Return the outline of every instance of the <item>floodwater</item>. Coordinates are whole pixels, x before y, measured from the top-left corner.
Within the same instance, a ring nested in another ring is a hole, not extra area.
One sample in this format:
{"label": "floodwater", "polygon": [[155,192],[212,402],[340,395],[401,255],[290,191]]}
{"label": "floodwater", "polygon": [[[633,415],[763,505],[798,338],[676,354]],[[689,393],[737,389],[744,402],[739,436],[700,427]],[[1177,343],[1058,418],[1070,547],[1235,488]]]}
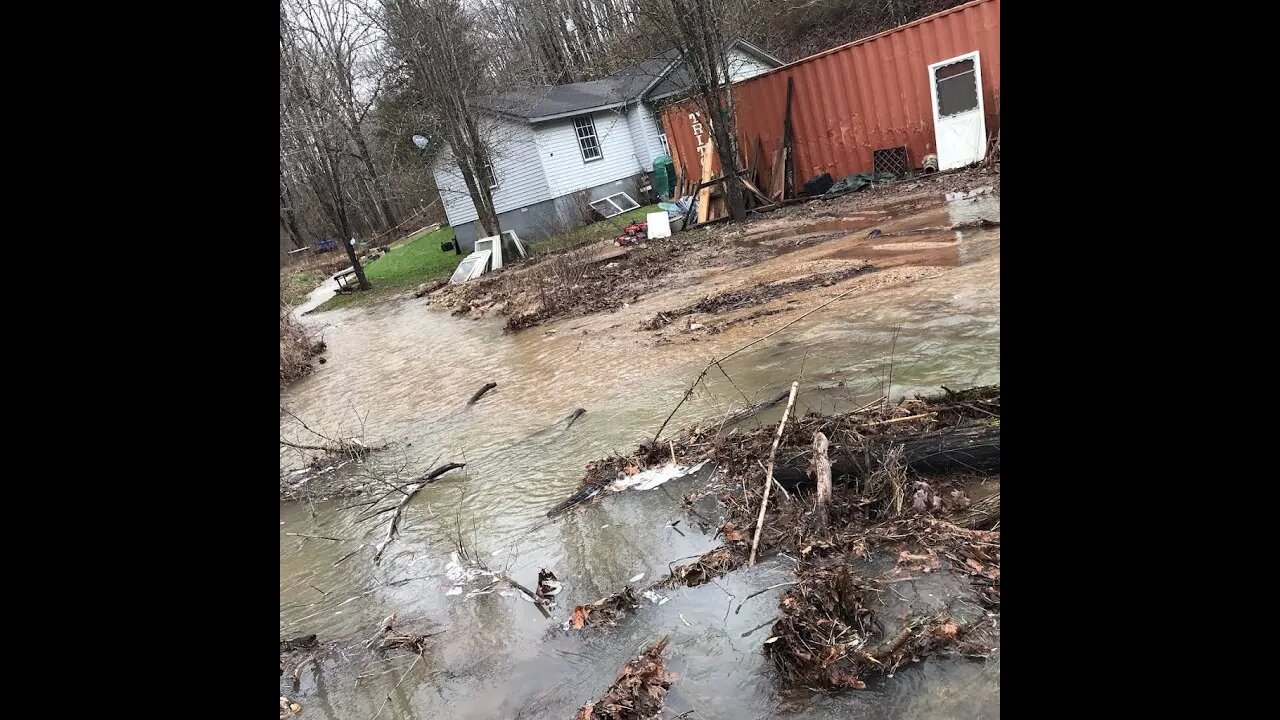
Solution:
{"label": "floodwater", "polygon": [[[744,344],[740,337],[711,336],[704,342],[654,348],[581,333],[582,318],[504,336],[501,319],[461,320],[408,300],[366,309],[344,309],[307,316],[303,322],[324,332],[328,362],[284,393],[280,402],[318,431],[394,443],[356,471],[401,481],[450,460],[467,464],[417,494],[378,567],[372,560],[389,515],[358,523],[364,508],[343,508],[356,500],[280,504],[281,638],[317,633],[321,640],[371,635],[393,610],[403,630],[437,633],[417,667],[407,652],[379,661],[363,651],[307,666],[296,692],[283,677],[281,691],[303,705],[303,718],[566,718],[607,689],[626,660],[667,633],[669,666],[679,677],[668,696],[667,718],[694,709],[694,718],[999,718],[999,661],[927,660],[859,692],[823,693],[783,690],[762,650],[782,588],[741,603],[753,591],[792,579],[787,559],[773,559],[701,587],[660,590],[670,601],[644,605],[613,629],[569,633],[561,628],[573,607],[615,592],[641,572],[640,589],[666,574],[670,562],[714,548],[717,516],[692,516],[679,501],[700,479],[677,479],[651,490],[622,492],[552,521],[544,513],[578,487],[586,463],[651,437],[708,360]],[[982,217],[999,221],[999,198],[987,196],[942,204],[906,217],[877,215],[846,240],[829,241],[834,252],[867,252],[918,263],[946,255],[948,270],[934,277],[841,300],[723,364],[732,381],[716,370],[672,421],[672,430],[800,382],[799,410],[837,411],[869,401],[882,393],[891,373],[893,394],[999,381],[999,228],[945,233],[937,229]],[[467,584],[457,593],[445,572],[460,533],[471,552],[531,588],[540,567],[552,569],[564,584],[549,622],[528,602],[513,594],[470,595],[486,582]],[[285,416],[281,435],[301,441],[308,433]],[[498,385],[473,407],[465,401],[489,380]],[[281,450],[282,475],[302,463],[292,451]],[[566,432],[565,419],[579,406],[587,410]],[[776,423],[781,406],[754,421]],[[880,227],[883,235],[867,240],[867,227]]]}

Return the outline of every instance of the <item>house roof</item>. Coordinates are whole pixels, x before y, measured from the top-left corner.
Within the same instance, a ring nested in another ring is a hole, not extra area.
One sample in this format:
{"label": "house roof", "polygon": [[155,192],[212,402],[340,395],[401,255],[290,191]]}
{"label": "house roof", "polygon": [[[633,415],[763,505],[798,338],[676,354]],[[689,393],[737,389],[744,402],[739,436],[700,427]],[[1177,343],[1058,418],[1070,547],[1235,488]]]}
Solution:
{"label": "house roof", "polygon": [[[509,92],[474,100],[476,106],[536,123],[624,105],[646,97],[665,97],[686,89],[689,84],[687,69],[679,62],[680,50],[672,47],[600,80]],[[733,45],[774,67],[782,65],[780,60],[744,40],[736,40]]]}

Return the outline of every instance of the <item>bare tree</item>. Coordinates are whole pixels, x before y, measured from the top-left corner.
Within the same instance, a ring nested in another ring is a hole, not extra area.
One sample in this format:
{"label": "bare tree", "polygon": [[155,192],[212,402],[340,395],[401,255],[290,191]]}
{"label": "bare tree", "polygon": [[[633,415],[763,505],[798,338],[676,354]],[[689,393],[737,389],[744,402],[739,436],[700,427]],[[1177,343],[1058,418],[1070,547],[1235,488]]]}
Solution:
{"label": "bare tree", "polygon": [[436,114],[436,131],[446,139],[478,215],[478,221],[487,235],[497,235],[501,231],[490,187],[492,149],[471,101],[482,90],[485,78],[485,54],[478,42],[472,19],[460,0],[381,0],[384,29],[396,55],[410,70],[419,94]]}
{"label": "bare tree", "polygon": [[691,81],[690,93],[706,114],[724,177],[729,211],[735,222],[746,218],[744,187],[741,176],[742,162],[738,144],[728,45],[734,38],[734,25],[740,22],[746,9],[742,0],[640,0],[639,5],[649,22],[669,28],[669,36],[680,50]]}
{"label": "bare tree", "polygon": [[386,231],[399,225],[388,198],[381,175],[375,163],[363,131],[366,117],[377,101],[381,87],[379,68],[371,56],[379,40],[376,31],[359,5],[351,0],[285,0],[296,33],[302,35],[304,45],[314,51],[307,54],[309,60],[324,67],[331,89],[337,119],[351,140],[353,153],[360,162],[369,183],[368,192],[383,220]]}
{"label": "bare tree", "polygon": [[350,187],[357,174],[352,162],[350,135],[346,129],[341,94],[336,92],[330,64],[317,57],[317,46],[300,41],[294,25],[282,9],[280,46],[281,92],[280,120],[282,156],[297,167],[330,225],[338,234],[354,270],[361,290],[371,287],[352,243],[353,233],[351,215]]}

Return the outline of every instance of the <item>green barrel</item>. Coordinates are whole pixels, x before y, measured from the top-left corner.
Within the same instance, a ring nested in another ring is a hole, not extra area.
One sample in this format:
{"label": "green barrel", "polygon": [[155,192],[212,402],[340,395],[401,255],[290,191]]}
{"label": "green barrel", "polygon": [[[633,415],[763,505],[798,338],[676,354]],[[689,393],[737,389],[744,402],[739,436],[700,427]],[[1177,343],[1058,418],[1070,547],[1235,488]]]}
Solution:
{"label": "green barrel", "polygon": [[676,179],[672,158],[666,155],[660,155],[653,160],[653,182],[654,190],[660,198],[671,198]]}

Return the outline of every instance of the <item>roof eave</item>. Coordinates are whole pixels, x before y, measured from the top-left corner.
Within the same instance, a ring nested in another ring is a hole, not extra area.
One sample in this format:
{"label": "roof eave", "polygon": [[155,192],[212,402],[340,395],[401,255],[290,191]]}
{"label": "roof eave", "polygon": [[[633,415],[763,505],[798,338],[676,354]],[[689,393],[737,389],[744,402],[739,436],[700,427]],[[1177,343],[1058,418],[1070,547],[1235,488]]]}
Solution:
{"label": "roof eave", "polygon": [[532,123],[536,123],[571,117],[626,106],[629,101],[621,101],[615,103],[550,115],[530,117],[528,121]]}

